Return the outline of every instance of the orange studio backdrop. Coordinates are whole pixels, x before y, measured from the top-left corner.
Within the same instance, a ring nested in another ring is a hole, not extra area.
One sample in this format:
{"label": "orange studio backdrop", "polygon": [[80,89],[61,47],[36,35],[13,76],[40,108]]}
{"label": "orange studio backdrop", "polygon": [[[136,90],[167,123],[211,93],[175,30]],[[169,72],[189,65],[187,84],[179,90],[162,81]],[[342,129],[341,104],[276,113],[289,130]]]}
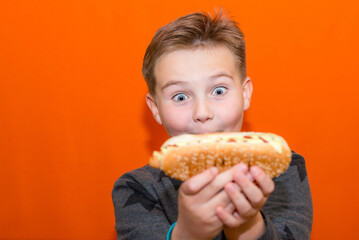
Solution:
{"label": "orange studio backdrop", "polygon": [[157,1],[85,0],[21,1],[1,0],[0,6],[0,239],[103,239],[112,240],[116,238],[111,192],[113,184],[123,173],[146,164],[149,156],[167,137],[165,131],[156,124],[145,104],[146,85],[141,75],[142,60],[145,50],[156,30],[161,26],[183,15],[200,10],[210,11],[222,5],[239,23],[246,36],[248,72],[254,82],[254,92],[250,110],[245,113],[244,130],[273,132],[283,136],[293,150],[305,156],[314,204],[314,215],[312,239],[352,239],[359,234],[357,222],[359,195],[357,180],[359,164],[357,156],[359,129],[358,97],[359,41],[359,5],[357,0],[311,1],[288,1],[284,0],[264,1],[235,0],[221,1]]}

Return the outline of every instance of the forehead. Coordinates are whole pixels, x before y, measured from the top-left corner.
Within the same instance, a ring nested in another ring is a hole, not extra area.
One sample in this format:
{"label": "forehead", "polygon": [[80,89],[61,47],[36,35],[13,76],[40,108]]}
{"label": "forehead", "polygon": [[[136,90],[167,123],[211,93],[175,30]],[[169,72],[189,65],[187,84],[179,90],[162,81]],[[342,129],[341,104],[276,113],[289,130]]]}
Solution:
{"label": "forehead", "polygon": [[222,71],[237,77],[239,77],[239,68],[235,56],[226,46],[220,45],[212,45],[210,46],[192,48],[180,49],[172,51],[161,56],[158,60],[154,69],[154,74],[156,79],[157,87],[160,87],[168,81],[179,80],[190,80],[196,78],[205,78]]}

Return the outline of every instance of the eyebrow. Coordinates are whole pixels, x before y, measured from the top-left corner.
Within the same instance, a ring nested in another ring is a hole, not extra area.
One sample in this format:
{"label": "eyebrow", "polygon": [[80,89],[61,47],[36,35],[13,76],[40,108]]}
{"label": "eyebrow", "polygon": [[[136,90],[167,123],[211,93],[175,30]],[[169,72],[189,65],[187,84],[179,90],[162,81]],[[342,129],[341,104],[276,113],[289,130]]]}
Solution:
{"label": "eyebrow", "polygon": [[[214,80],[219,78],[222,77],[227,77],[233,80],[233,76],[230,74],[226,72],[218,72],[220,73],[216,73],[209,77],[210,80]],[[174,85],[178,85],[186,82],[178,80],[177,80],[171,80],[169,81],[161,87],[161,91],[162,90],[170,86]]]}
{"label": "eyebrow", "polygon": [[220,72],[215,74],[211,76],[210,77],[211,80],[214,80],[221,77],[227,77],[233,79],[233,76],[230,74],[224,71],[222,72]]}
{"label": "eyebrow", "polygon": [[161,91],[162,90],[168,87],[173,85],[177,85],[185,82],[177,80],[171,80],[169,81],[165,84],[165,85],[161,87]]}

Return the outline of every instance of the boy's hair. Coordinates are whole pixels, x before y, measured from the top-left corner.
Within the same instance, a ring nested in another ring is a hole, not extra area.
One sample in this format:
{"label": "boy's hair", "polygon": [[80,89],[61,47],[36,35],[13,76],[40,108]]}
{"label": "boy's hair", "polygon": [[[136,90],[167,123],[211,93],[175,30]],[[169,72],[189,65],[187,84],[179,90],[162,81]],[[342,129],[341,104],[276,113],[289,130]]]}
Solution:
{"label": "boy's hair", "polygon": [[210,46],[222,44],[226,46],[234,55],[238,66],[241,79],[242,81],[246,76],[246,68],[245,45],[244,36],[236,22],[232,20],[221,11],[218,11],[212,18],[210,14],[203,12],[199,12],[190,14],[177,19],[164,26],[157,31],[146,51],[143,62],[142,72],[148,86],[149,91],[152,96],[155,96],[156,78],[155,80],[154,72],[155,64],[160,57],[165,54],[176,50]]}

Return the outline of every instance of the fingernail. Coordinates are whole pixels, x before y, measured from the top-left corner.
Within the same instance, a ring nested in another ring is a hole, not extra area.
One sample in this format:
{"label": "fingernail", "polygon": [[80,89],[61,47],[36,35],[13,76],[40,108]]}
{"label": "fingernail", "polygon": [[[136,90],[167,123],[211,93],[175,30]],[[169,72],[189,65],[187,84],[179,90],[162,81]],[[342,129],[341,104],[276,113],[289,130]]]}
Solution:
{"label": "fingernail", "polygon": [[242,172],[238,172],[234,175],[236,176],[234,176],[236,181],[240,181],[243,177],[243,173]]}
{"label": "fingernail", "polygon": [[226,191],[233,192],[234,190],[234,186],[233,188],[232,184],[228,184],[226,188],[228,190]]}
{"label": "fingernail", "polygon": [[211,170],[212,173],[216,175],[218,172],[218,168],[214,167],[212,167]]}
{"label": "fingernail", "polygon": [[224,208],[220,206],[216,208],[217,214],[221,215],[222,216],[223,215],[225,210],[224,209]]}
{"label": "fingernail", "polygon": [[242,162],[239,166],[239,169],[243,172],[247,172],[247,165],[243,163]]}
{"label": "fingernail", "polygon": [[253,175],[257,175],[259,172],[259,171],[258,167],[254,166],[252,167],[251,168],[251,172]]}

